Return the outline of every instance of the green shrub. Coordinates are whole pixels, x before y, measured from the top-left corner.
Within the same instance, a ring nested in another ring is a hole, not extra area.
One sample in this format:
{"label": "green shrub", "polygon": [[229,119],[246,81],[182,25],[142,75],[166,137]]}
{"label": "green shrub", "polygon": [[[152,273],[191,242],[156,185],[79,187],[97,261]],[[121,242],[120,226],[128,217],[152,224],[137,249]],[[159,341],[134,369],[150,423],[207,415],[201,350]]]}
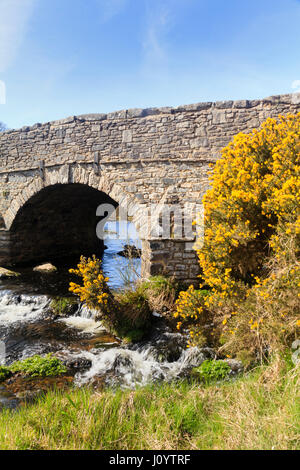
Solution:
{"label": "green shrub", "polygon": [[11,372],[8,367],[2,366],[0,366],[0,383],[4,381],[11,376]]}
{"label": "green shrub", "polygon": [[41,377],[58,376],[63,374],[67,372],[66,368],[59,359],[55,357],[51,354],[49,354],[44,357],[37,355],[28,358],[20,361],[14,362],[9,368],[11,372],[21,372],[29,376],[34,377],[40,376]]}
{"label": "green shrub", "polygon": [[57,297],[52,300],[50,304],[50,308],[55,315],[62,316],[67,316],[71,315],[75,312],[77,304],[76,300],[72,298],[62,297]]}
{"label": "green shrub", "polygon": [[230,371],[230,367],[227,363],[223,361],[213,360],[207,360],[202,363],[200,367],[193,369],[192,374],[195,377],[205,382],[205,383],[209,383],[226,379],[229,375]]}

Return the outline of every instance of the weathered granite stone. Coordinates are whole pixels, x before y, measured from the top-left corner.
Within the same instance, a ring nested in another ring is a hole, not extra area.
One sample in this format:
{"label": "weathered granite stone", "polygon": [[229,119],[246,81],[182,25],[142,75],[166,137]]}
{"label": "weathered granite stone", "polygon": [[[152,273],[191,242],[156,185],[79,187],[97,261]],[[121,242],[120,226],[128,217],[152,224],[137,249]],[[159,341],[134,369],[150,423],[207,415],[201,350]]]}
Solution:
{"label": "weathered granite stone", "polygon": [[32,270],[36,272],[47,273],[52,273],[57,271],[57,268],[50,263],[48,263],[41,265],[37,266]]}
{"label": "weathered granite stone", "polygon": [[15,272],[4,268],[0,267],[0,279],[6,279],[20,276],[20,273]]}

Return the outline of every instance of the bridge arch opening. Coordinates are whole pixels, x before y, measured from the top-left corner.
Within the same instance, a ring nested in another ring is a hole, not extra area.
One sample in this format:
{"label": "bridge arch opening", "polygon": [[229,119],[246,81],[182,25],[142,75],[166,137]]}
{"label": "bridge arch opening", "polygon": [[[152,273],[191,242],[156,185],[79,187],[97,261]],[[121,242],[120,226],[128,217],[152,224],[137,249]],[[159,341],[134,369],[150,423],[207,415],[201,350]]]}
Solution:
{"label": "bridge arch opening", "polygon": [[10,228],[11,238],[11,246],[10,255],[15,265],[29,265],[47,261],[56,264],[64,264],[67,260],[77,258],[81,255],[88,256],[94,254],[101,256],[104,249],[104,242],[97,237],[96,228],[101,219],[96,213],[98,207],[102,204],[110,206],[114,209],[118,208],[118,203],[108,195],[101,191],[84,184],[74,183],[70,184],[56,184],[45,187],[33,196],[20,208],[15,217]]}

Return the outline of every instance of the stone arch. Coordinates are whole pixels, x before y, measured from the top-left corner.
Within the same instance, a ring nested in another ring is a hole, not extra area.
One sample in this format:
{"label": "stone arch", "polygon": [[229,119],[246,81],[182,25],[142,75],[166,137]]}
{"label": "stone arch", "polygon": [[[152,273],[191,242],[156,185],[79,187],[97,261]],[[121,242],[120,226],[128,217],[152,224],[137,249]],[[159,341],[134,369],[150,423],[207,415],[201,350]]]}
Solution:
{"label": "stone arch", "polygon": [[3,216],[6,229],[10,230],[19,211],[30,199],[42,190],[50,186],[61,184],[83,184],[107,194],[110,198],[116,201],[119,206],[126,206],[137,229],[140,230],[144,223],[142,211],[140,202],[135,199],[131,194],[127,193],[121,185],[116,183],[106,175],[96,175],[93,169],[88,169],[82,166],[71,168],[68,164],[57,169],[51,170],[46,170],[44,179],[37,176],[32,179],[25,188],[24,187],[11,202],[9,208]]}
{"label": "stone arch", "polygon": [[[44,179],[36,177],[21,191],[13,201],[5,215],[6,226],[10,233],[11,243],[10,255],[13,263],[20,264],[31,262],[36,254],[35,262],[45,260],[49,252],[49,260],[54,259],[55,251],[59,257],[69,248],[69,252],[73,254],[78,247],[82,254],[88,255],[100,252],[94,247],[100,242],[103,249],[103,241],[99,242],[96,236],[96,227],[90,223],[102,220],[96,217],[96,208],[102,203],[112,204],[115,208],[126,204],[129,210],[134,211],[135,201],[123,189],[110,178],[103,176],[97,176],[92,168],[78,167],[74,169],[65,166],[55,170],[46,170]],[[136,213],[132,220],[139,231],[138,220],[139,216]],[[78,213],[79,221],[73,216]],[[89,232],[84,230],[89,225]],[[53,220],[53,227],[49,226]],[[31,236],[31,223],[32,225],[32,240]]]}

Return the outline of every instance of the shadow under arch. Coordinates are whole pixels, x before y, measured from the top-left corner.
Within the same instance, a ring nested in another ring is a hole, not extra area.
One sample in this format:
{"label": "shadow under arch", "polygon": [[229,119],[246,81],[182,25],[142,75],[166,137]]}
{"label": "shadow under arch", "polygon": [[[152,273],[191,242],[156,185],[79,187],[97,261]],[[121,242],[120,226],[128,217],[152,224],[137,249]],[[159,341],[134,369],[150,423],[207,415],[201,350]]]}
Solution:
{"label": "shadow under arch", "polygon": [[63,263],[67,260],[82,255],[89,256],[93,254],[101,257],[104,247],[104,242],[97,237],[96,227],[102,217],[96,216],[96,210],[100,204],[111,205],[115,210],[119,204],[107,194],[86,184],[75,183],[63,184],[58,183],[44,187],[25,202],[18,210],[10,228],[11,238],[11,244],[10,253],[15,265],[27,265],[42,262],[51,262],[55,264]]}

